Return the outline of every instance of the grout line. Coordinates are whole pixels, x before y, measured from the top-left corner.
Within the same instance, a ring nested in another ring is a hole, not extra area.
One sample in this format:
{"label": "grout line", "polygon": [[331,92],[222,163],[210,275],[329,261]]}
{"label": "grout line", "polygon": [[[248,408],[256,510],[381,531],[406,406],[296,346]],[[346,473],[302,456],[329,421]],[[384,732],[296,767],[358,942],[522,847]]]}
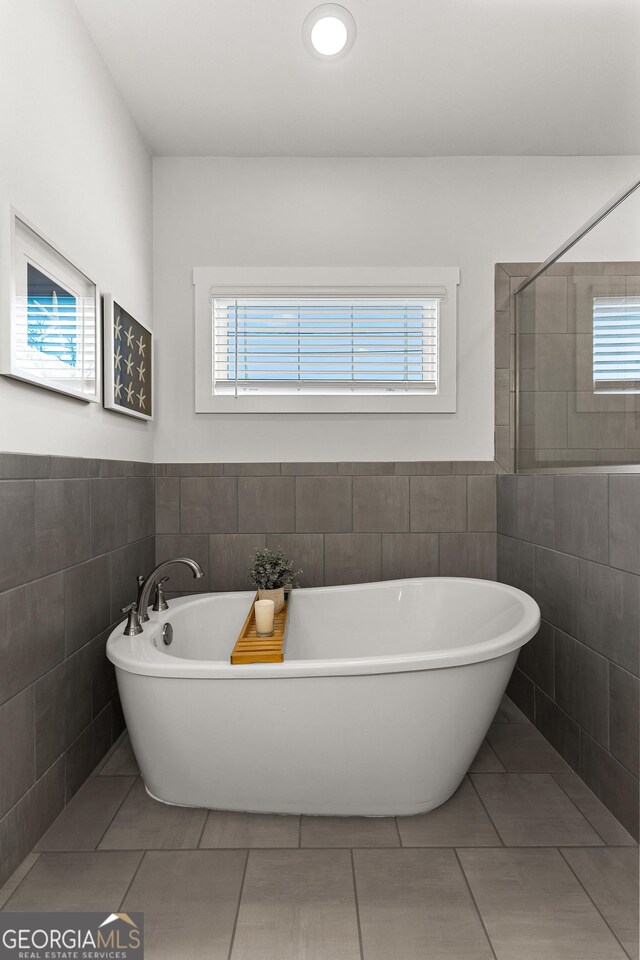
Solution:
{"label": "grout line", "polygon": [[[108,615],[111,619],[113,604],[113,586],[114,588],[112,573],[112,568],[111,557],[108,558],[107,565],[107,593],[109,609],[108,610]],[[107,629],[111,630],[114,628],[112,624]],[[106,658],[106,643],[104,655]],[[155,549],[155,535],[154,537],[154,551]],[[95,635],[99,637],[99,634]],[[66,641],[66,635],[65,637],[65,643]],[[115,667],[114,672],[115,674]]]}
{"label": "grout line", "polygon": [[[36,686],[40,678],[36,678],[31,685],[27,685],[32,687],[32,714],[33,748],[32,752],[33,770],[31,782],[20,798],[25,797],[30,790],[34,787],[38,779],[37,772],[37,750],[38,744],[37,729]],[[66,800],[66,768],[65,770],[65,802]],[[63,750],[61,756],[67,751]],[[63,659],[60,663],[64,663]],[[25,690],[29,689],[26,686]],[[43,771],[43,774],[47,771]]]}
{"label": "grout line", "polygon": [[144,851],[136,867],[129,883],[126,889],[123,897],[119,905],[119,910],[122,910],[122,907],[126,899],[137,876],[143,862],[145,858],[147,851]]}
{"label": "grout line", "polygon": [[607,566],[611,565],[610,564],[610,508],[611,497],[610,482],[610,474],[606,474],[607,496],[607,508],[606,512],[607,532],[607,544],[606,548],[607,556]]}
{"label": "grout line", "polygon": [[105,829],[102,833],[94,849],[97,850],[111,827],[117,815],[128,798],[133,789],[138,778],[133,776],[129,788],[125,793],[120,803],[110,819]]}
{"label": "grout line", "polygon": [[20,869],[28,857],[32,856],[35,858],[33,862],[28,868],[12,890],[8,894],[4,894],[0,900],[0,911],[4,911],[4,908],[29,875],[40,858],[41,853],[30,851],[5,881],[0,889],[0,893],[7,887]]}
{"label": "grout line", "polygon": [[238,900],[234,920],[227,958],[227,960],[231,960],[236,935],[240,909],[248,866],[248,863],[250,850],[247,850],[238,896]]}
{"label": "grout line", "polygon": [[[576,634],[575,640],[580,643],[580,639],[582,620],[582,589],[583,583],[582,570],[584,559],[578,559],[577,568],[577,599],[576,622],[575,626]],[[553,653],[554,657],[553,664],[554,694],[553,699],[555,703],[556,695],[556,680],[558,653],[558,645],[556,633],[556,629],[560,630],[553,624]],[[607,665],[607,701],[606,705],[607,721],[607,749],[608,751],[609,735],[610,692],[609,670]],[[583,643],[582,646],[594,652],[588,645]],[[578,764],[580,764],[580,757],[578,757]]]}
{"label": "grout line", "polygon": [[464,476],[465,484],[465,532],[470,532],[469,523],[469,518],[470,514],[469,507],[469,476]]}
{"label": "grout line", "polygon": [[66,749],[62,755],[63,771],[64,776],[63,789],[63,809],[67,806],[68,800],[68,778],[67,778],[69,763]]}
{"label": "grout line", "polygon": [[360,916],[356,877],[354,856],[353,849],[351,849],[350,854],[352,873],[354,895],[355,909],[357,925],[359,944],[360,956],[361,960],[365,960],[364,955],[364,948],[362,934],[361,920]]}
{"label": "grout line", "polygon": [[[200,846],[209,817],[211,811],[207,808],[203,808],[206,814],[203,820],[202,828],[199,834],[198,840],[195,849],[201,850],[201,846]],[[209,848],[204,848],[205,850]]]}
{"label": "grout line", "polygon": [[294,476],[293,478],[293,532],[296,533],[298,532],[297,527],[297,506],[298,484],[298,477]]}
{"label": "grout line", "polygon": [[[556,532],[558,524],[558,517],[559,513],[558,506],[558,494],[557,490],[558,484],[558,475],[552,475],[552,481],[553,495],[552,500],[553,512],[552,521],[553,519],[552,528],[552,549],[557,550],[556,541],[557,539]],[[567,405],[567,417],[568,415],[568,403]]]}
{"label": "grout line", "polygon": [[[471,844],[459,845],[454,849],[467,849],[476,851],[489,850],[515,851],[542,850],[557,849],[557,847],[547,843],[542,844],[524,843],[513,843],[500,846],[494,845],[475,845]],[[574,848],[600,850],[604,849],[603,844],[591,844],[566,842],[564,846],[568,848]],[[610,845],[620,849],[634,849],[633,847],[622,845]],[[453,849],[450,845],[448,846],[433,847],[428,849]]]}
{"label": "grout line", "polygon": [[[606,732],[606,752],[613,756],[611,744],[611,711],[613,698],[612,691],[611,661],[605,657],[599,656],[603,659],[604,663],[603,669],[606,676],[606,700],[604,706],[605,710]],[[585,649],[587,649],[585,644],[582,644]],[[583,643],[579,639],[577,643]]]}
{"label": "grout line", "polygon": [[476,911],[493,956],[494,960],[498,960],[495,950],[480,910],[468,879],[458,852],[458,848],[454,848],[453,851],[463,877],[470,896]]}
{"label": "grout line", "polygon": [[351,507],[349,532],[354,534],[354,481],[354,477],[352,474],[349,478],[350,490],[350,503]]}
{"label": "grout line", "polygon": [[[503,776],[507,775],[514,776],[526,775],[531,776],[552,776],[554,771],[534,769],[524,769],[512,770],[506,769],[502,771],[468,771],[474,776]],[[560,774],[576,773],[577,772],[567,765],[567,769],[559,770],[555,771]]]}
{"label": "grout line", "polygon": [[399,828],[398,820],[397,816],[393,817],[393,818],[399,842],[399,847],[401,848],[404,846]]}
{"label": "grout line", "polygon": [[627,956],[631,956],[626,950],[615,932],[604,915],[600,910],[586,887],[563,852],[563,848],[557,847],[558,852],[566,864],[591,903],[602,920],[622,949]]}
{"label": "grout line", "polygon": [[[89,777],[98,776],[102,776],[101,771],[123,743],[128,736],[128,729],[126,728],[121,732],[91,773]],[[140,773],[112,773],[106,775],[110,777],[119,776],[140,776]]]}
{"label": "grout line", "polygon": [[554,781],[560,788],[565,795],[571,802],[581,815],[600,838],[605,846],[609,846],[605,839],[589,818],[582,811],[575,800],[567,792],[562,785],[552,773],[551,775]]}
{"label": "grout line", "polygon": [[[499,830],[496,824],[490,814],[473,780],[472,776],[468,773],[465,777],[469,780],[478,799],[497,835],[501,843],[502,848],[506,846]],[[473,774],[475,777],[477,774]]]}
{"label": "grout line", "polygon": [[[290,852],[300,849],[304,851],[361,850],[367,851],[430,850],[470,850],[480,852],[485,850],[506,851],[551,850],[559,848],[549,844],[517,844],[501,845],[493,844],[473,845],[468,843],[456,846],[449,844],[435,844],[431,845],[409,844],[402,847],[392,846],[307,846],[300,848],[293,846],[264,846],[178,847],[153,846],[139,847],[119,847],[99,848],[95,850],[65,850],[29,851],[39,855],[44,853],[57,855],[61,853],[94,854],[107,854],[115,852],[170,852],[179,853],[187,851],[193,852],[230,851],[261,852]],[[597,851],[605,849],[634,850],[638,848],[628,845],[609,845],[605,847],[601,844],[579,844],[563,843],[565,849],[585,849]]]}

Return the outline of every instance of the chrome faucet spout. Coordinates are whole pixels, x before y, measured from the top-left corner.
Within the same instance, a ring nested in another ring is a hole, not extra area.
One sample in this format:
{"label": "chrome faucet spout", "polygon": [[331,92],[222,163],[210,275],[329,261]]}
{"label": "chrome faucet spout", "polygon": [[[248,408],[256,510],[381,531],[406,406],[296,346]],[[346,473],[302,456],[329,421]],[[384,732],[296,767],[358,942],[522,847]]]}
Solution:
{"label": "chrome faucet spout", "polygon": [[189,567],[192,571],[194,578],[199,579],[203,577],[204,573],[200,565],[195,561],[189,558],[183,557],[165,561],[159,564],[146,578],[140,588],[138,607],[137,614],[139,624],[149,619],[147,611],[149,603],[151,592],[157,580],[166,569],[175,564],[183,564]]}

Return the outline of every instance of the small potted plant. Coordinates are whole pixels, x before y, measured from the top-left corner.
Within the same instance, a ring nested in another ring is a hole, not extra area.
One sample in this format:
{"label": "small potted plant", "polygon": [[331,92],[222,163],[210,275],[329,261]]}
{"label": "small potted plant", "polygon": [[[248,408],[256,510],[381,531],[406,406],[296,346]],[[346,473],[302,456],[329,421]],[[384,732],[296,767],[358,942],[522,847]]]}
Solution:
{"label": "small potted plant", "polygon": [[257,589],[259,599],[269,599],[274,601],[276,614],[283,609],[285,600],[284,596],[285,588],[297,585],[297,578],[303,571],[293,572],[293,561],[287,560],[281,550],[272,551],[268,548],[258,548],[251,558],[252,562],[249,571],[249,578]]}

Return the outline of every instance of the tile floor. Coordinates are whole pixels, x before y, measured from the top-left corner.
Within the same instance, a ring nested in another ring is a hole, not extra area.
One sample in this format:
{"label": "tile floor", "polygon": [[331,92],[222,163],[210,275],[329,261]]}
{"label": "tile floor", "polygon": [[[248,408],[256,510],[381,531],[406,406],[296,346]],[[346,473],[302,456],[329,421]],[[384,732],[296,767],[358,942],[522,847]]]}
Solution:
{"label": "tile floor", "polygon": [[505,699],[469,774],[452,800],[429,814],[407,818],[326,818],[237,814],[164,806],[146,796],[128,739],[124,738],[85,784],[0,892],[0,907],[5,910],[120,910],[145,912],[146,960],[569,960],[638,960],[638,849],[636,843],[509,700]]}

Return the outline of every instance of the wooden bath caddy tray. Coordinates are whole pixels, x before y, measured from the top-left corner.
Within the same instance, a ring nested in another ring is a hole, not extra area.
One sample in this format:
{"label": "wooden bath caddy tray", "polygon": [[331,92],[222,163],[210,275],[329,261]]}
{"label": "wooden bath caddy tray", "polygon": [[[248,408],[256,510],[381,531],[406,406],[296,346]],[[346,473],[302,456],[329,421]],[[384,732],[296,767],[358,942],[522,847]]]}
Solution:
{"label": "wooden bath caddy tray", "polygon": [[255,611],[254,604],[258,597],[256,593],[247,617],[231,654],[230,661],[232,665],[259,663],[275,663],[284,661],[284,646],[288,609],[288,597],[283,608],[274,618],[274,631],[272,636],[266,637],[257,636],[255,620]]}

